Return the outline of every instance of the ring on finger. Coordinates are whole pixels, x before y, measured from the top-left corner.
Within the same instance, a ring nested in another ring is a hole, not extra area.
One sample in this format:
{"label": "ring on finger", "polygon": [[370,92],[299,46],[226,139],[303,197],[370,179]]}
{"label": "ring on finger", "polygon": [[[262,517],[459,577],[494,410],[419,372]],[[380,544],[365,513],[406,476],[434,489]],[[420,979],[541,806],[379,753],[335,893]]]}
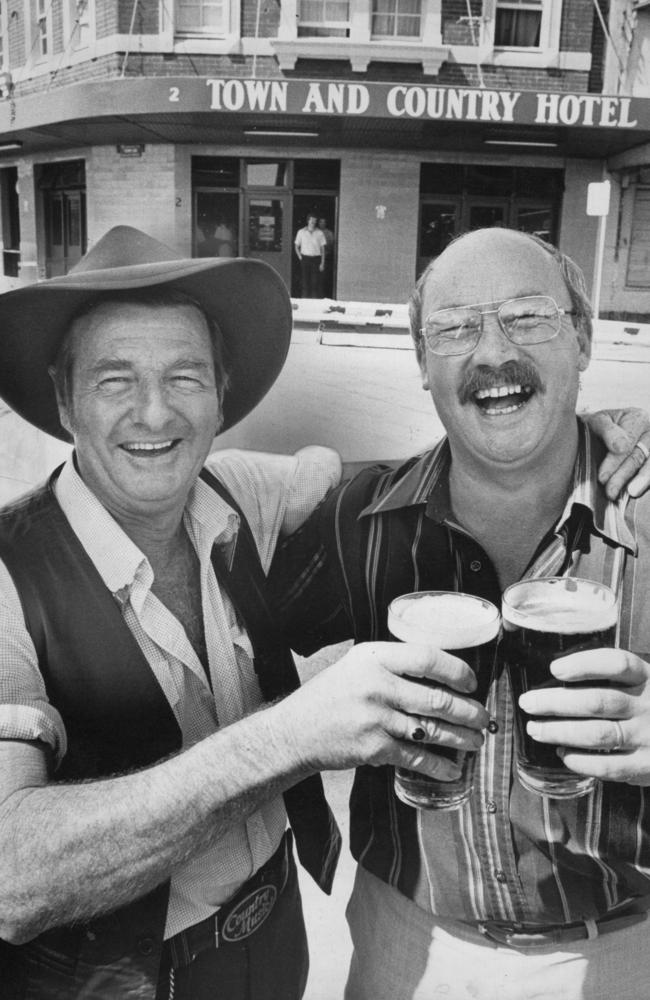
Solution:
{"label": "ring on finger", "polygon": [[612,721],[616,731],[615,744],[611,747],[609,752],[619,752],[623,748],[625,740],[621,724],[616,720]]}
{"label": "ring on finger", "polygon": [[420,721],[415,720],[411,730],[410,735],[410,739],[415,742],[421,742],[425,740],[427,734],[425,728]]}
{"label": "ring on finger", "polygon": [[650,449],[646,446],[644,442],[638,441],[635,445],[633,451],[637,449],[641,452],[642,458],[642,464],[644,464],[647,459],[650,458]]}

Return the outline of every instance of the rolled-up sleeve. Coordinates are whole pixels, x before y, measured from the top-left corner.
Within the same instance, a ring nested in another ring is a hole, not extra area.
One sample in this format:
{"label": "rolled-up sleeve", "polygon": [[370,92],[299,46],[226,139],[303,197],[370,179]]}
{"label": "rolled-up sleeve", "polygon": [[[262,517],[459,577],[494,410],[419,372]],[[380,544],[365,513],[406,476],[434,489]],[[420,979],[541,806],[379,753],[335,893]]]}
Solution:
{"label": "rolled-up sleeve", "polygon": [[44,682],[39,669],[36,651],[25,625],[19,598],[12,581],[4,565],[0,562],[0,739],[19,741],[36,741],[44,743],[52,750],[56,764],[60,762],[66,751],[66,733],[60,714],[48,701]]}
{"label": "rolled-up sleeve", "polygon": [[342,465],[338,453],[330,448],[319,446],[306,446],[291,456],[232,449],[219,451],[210,456],[207,465],[226,485],[240,504],[256,540],[263,568],[267,571],[279,537],[292,534],[304,523],[330,490],[340,482]]}

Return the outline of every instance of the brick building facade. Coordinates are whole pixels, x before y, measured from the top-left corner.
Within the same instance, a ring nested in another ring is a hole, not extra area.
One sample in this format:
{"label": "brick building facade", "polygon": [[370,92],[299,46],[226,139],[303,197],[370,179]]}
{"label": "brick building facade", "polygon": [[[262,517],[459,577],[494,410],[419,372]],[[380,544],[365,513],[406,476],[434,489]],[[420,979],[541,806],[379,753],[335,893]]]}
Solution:
{"label": "brick building facade", "polygon": [[[650,317],[650,85],[644,74],[650,30],[650,3],[637,0],[463,0],[1,0],[0,5],[0,210],[4,274],[29,281],[68,271],[85,249],[112,225],[130,222],[188,254],[219,252],[261,257],[280,270],[295,296],[301,291],[292,238],[309,211],[325,219],[335,238],[322,294],[348,300],[403,301],[421,268],[454,234],[484,225],[507,225],[543,234],[575,257],[594,280],[598,245],[604,246],[600,306],[602,315]],[[606,223],[586,214],[587,184],[610,180],[611,200]]]}

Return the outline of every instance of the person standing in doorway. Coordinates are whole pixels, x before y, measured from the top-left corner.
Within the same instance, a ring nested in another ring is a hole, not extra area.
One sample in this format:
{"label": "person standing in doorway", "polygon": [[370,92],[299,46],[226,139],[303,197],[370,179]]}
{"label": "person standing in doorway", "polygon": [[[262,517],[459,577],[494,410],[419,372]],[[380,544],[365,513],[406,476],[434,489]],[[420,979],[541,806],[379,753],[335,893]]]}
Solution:
{"label": "person standing in doorway", "polygon": [[322,298],[322,279],[325,268],[326,238],[324,234],[317,226],[317,215],[309,214],[306,220],[306,226],[298,230],[294,242],[296,254],[300,262],[301,274],[301,294],[303,298]]}

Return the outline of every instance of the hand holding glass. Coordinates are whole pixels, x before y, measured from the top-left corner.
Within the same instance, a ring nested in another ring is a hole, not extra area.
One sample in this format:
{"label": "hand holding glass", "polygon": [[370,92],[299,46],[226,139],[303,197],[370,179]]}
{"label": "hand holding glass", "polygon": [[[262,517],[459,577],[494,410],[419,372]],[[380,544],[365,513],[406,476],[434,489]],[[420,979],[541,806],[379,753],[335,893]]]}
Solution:
{"label": "hand holding glass", "polygon": [[521,783],[530,791],[553,798],[570,798],[584,795],[593,789],[596,779],[571,772],[557,755],[555,746],[538,742],[528,735],[526,725],[530,717],[518,706],[518,699],[524,692],[542,687],[562,687],[562,683],[553,677],[549,667],[554,659],[579,650],[615,646],[617,615],[616,594],[605,585],[583,579],[551,577],[525,580],[508,588],[504,593],[502,609],[504,647],[515,704],[517,772]]}
{"label": "hand holding glass", "polygon": [[[449,652],[463,660],[477,673],[483,646],[494,641],[498,634],[500,621],[498,609],[488,601],[462,593],[434,591],[423,591],[400,596],[391,602],[388,611],[388,628],[392,635],[401,641],[430,644]],[[475,753],[435,745],[435,752],[458,763],[462,769],[461,777],[452,781],[440,781],[407,769],[397,768],[395,778],[395,793],[404,803],[420,808],[446,810],[458,809],[471,795]]]}

